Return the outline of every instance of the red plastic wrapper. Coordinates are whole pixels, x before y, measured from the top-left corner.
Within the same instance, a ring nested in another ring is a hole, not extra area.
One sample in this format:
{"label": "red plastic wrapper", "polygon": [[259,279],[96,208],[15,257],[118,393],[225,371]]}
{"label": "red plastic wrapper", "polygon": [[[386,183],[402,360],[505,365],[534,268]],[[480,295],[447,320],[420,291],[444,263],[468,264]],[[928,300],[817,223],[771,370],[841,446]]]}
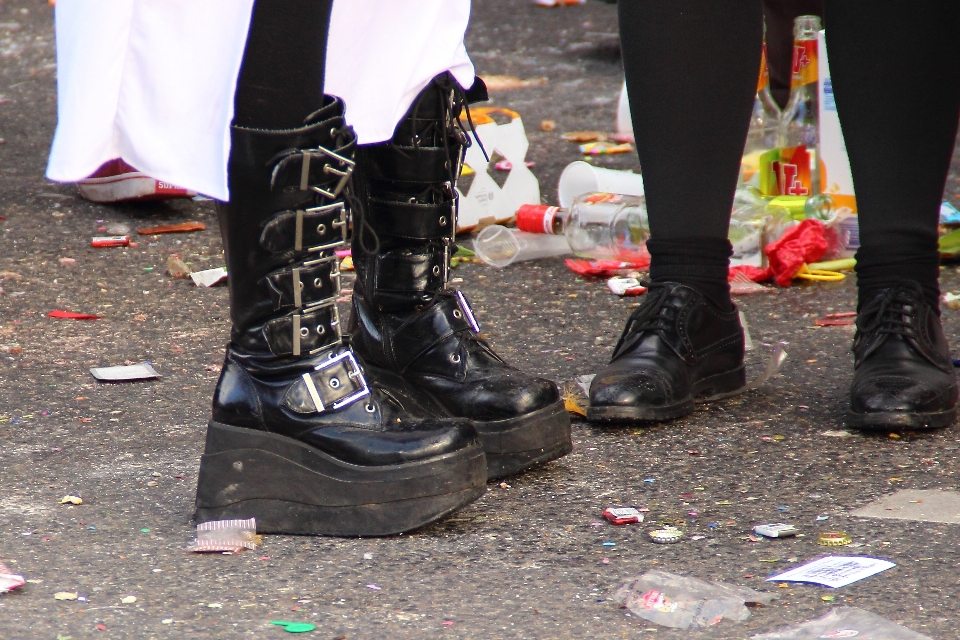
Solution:
{"label": "red plastic wrapper", "polygon": [[46,314],[49,317],[57,319],[91,320],[99,319],[101,316],[93,314],[87,314],[62,310],[57,309],[51,311]]}
{"label": "red plastic wrapper", "polygon": [[737,278],[738,274],[742,274],[746,278],[752,282],[759,283],[769,280],[773,275],[769,268],[761,269],[762,268],[746,265],[738,265],[729,267],[728,277],[728,281],[731,282]]}
{"label": "red plastic wrapper", "polygon": [[627,275],[634,272],[648,269],[650,264],[649,256],[644,259],[635,261],[600,260],[566,259],[565,262],[570,269],[579,275],[586,277],[603,278],[610,278],[617,275]]}
{"label": "red plastic wrapper", "polygon": [[557,214],[560,210],[560,207],[546,205],[532,204],[520,205],[516,213],[516,227],[522,231],[533,233],[553,234],[555,221]]}
{"label": "red plastic wrapper", "polygon": [[824,256],[828,246],[824,225],[818,219],[805,219],[798,225],[787,230],[780,239],[768,245],[764,250],[769,260],[770,268],[777,284],[783,287],[789,286],[795,276],[805,264],[817,262]]}
{"label": "red plastic wrapper", "polygon": [[615,525],[621,525],[635,523],[639,523],[644,521],[644,517],[636,507],[612,506],[606,508],[602,513],[603,517]]}
{"label": "red plastic wrapper", "polygon": [[103,237],[92,237],[91,246],[95,248],[100,248],[123,247],[130,246],[130,240],[128,236],[107,236]]}

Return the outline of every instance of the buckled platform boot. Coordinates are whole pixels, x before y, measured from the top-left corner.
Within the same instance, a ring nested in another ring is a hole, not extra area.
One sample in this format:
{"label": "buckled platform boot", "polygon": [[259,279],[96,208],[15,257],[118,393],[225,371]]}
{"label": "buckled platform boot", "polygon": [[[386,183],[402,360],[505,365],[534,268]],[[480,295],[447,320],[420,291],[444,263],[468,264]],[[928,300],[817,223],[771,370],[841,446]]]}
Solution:
{"label": "buckled platform boot", "polygon": [[850,393],[849,426],[860,429],[935,428],[952,424],[956,420],[958,397],[957,380],[948,345],[937,313],[926,300],[920,285],[910,282],[901,282],[872,296],[858,311],[857,328],[852,347],[855,358],[855,370]]}
{"label": "buckled platform boot", "polygon": [[395,373],[431,396],[452,415],[473,420],[486,454],[490,479],[505,476],[562,456],[571,451],[570,422],[554,382],[530,376],[506,364],[481,337],[479,326],[463,293],[448,288],[450,259],[454,250],[458,197],[454,185],[462,165],[468,140],[457,119],[466,101],[463,91],[449,75],[439,76],[420,94],[388,143],[359,147],[356,177],[357,192],[364,208],[362,225],[355,225],[352,254],[357,272],[350,329],[356,348],[369,366]]}
{"label": "buckled platform boot", "polygon": [[598,422],[664,421],[692,413],[695,399],[737,390],[745,385],[744,339],[738,311],[722,312],[694,288],[673,282],[658,282],[651,284],[640,305],[629,318],[609,364],[598,372],[591,383],[587,420]]}
{"label": "buckled platform boot", "polygon": [[232,333],[217,388],[198,479],[196,519],[256,517],[259,531],[290,534],[385,535],[416,529],[476,499],[486,490],[486,459],[472,423],[426,411],[402,386],[371,376],[342,335],[336,300],[341,288],[336,251],[346,245],[347,213],[344,198],[354,164],[356,136],[343,122],[343,103],[328,97],[323,108],[294,130],[262,130],[233,127],[229,170],[230,202],[217,206],[229,274]]}

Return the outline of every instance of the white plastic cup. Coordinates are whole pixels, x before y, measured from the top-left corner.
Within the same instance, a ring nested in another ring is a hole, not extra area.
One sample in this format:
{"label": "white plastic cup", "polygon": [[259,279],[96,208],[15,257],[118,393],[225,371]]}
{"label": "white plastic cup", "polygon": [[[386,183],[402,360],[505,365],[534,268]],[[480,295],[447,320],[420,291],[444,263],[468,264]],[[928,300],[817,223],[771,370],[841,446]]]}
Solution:
{"label": "white plastic cup", "polygon": [[617,123],[617,132],[621,134],[634,134],[628,95],[627,91],[626,82],[624,81],[619,98],[616,117]]}
{"label": "white plastic cup", "polygon": [[481,230],[474,240],[474,252],[486,263],[499,269],[514,263],[522,261],[556,256],[572,253],[565,236],[530,233],[498,225],[491,225]]}
{"label": "white plastic cup", "polygon": [[569,208],[575,198],[586,193],[597,192],[625,195],[640,196],[644,195],[644,187],[641,175],[630,171],[618,170],[596,167],[586,162],[576,161],[566,167],[560,177],[558,188],[558,199],[561,207]]}

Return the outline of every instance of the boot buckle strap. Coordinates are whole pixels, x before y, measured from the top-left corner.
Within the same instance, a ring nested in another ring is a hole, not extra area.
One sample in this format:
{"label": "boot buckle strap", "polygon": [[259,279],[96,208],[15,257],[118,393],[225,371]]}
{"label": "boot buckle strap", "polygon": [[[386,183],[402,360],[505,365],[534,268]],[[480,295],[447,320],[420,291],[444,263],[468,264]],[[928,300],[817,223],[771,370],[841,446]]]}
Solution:
{"label": "boot buckle strap", "polygon": [[476,322],[471,311],[467,313],[461,305],[460,297],[445,291],[440,302],[425,310],[413,321],[398,329],[393,336],[392,345],[397,363],[402,371],[419,358],[422,354],[436,345],[461,332],[472,331]]}
{"label": "boot buckle strap", "polygon": [[280,357],[290,356],[299,357],[305,355],[312,355],[341,343],[341,334],[339,313],[334,300],[330,300],[295,313],[276,318],[265,323],[262,330],[265,341],[273,354]]}
{"label": "boot buckle strap", "polygon": [[302,374],[302,379],[318,413],[342,408],[370,394],[369,387],[353,353],[349,351],[344,351],[336,355],[331,353],[331,357],[315,367],[313,371]]}
{"label": "boot buckle strap", "polygon": [[[300,150],[302,160],[301,162],[300,191],[312,190],[329,199],[335,199],[345,187],[351,176],[355,165],[354,161],[319,145],[316,149]],[[323,172],[339,177],[340,179],[332,191],[310,184],[310,170],[311,160],[315,157],[321,159],[327,157],[345,166],[346,170],[339,170],[330,165],[324,165]]]}
{"label": "boot buckle strap", "polygon": [[299,309],[303,307],[310,307],[328,301],[339,293],[341,273],[339,269],[338,259],[334,254],[314,260],[303,262],[295,267],[270,273],[265,278],[266,287],[273,302],[275,312],[286,308]]}
{"label": "boot buckle strap", "polygon": [[260,236],[260,245],[270,253],[281,254],[291,251],[291,244],[295,252],[307,251],[312,252],[324,251],[337,248],[346,242],[347,232],[346,209],[343,202],[335,202],[328,205],[280,212],[265,223]]}

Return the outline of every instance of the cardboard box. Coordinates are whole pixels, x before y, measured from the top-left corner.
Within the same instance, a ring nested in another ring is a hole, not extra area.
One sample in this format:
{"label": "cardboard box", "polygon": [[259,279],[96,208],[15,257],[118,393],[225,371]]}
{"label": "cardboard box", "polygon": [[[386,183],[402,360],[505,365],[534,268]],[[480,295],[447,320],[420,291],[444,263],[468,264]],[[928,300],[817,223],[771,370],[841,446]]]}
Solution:
{"label": "cardboard box", "polygon": [[849,207],[855,214],[857,210],[853,181],[832,88],[825,37],[822,29],[818,35],[819,57],[819,139],[821,162],[820,176],[822,193],[830,195],[837,207]]}

